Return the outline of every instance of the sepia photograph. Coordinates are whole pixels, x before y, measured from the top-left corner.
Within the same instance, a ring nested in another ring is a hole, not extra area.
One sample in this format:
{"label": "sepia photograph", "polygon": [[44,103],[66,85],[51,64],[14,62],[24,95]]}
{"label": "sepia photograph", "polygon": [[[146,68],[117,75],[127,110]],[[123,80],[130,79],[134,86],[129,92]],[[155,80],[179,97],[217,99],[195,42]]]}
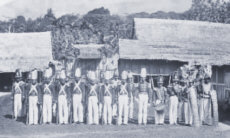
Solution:
{"label": "sepia photograph", "polygon": [[0,0],[0,138],[230,138],[230,0]]}

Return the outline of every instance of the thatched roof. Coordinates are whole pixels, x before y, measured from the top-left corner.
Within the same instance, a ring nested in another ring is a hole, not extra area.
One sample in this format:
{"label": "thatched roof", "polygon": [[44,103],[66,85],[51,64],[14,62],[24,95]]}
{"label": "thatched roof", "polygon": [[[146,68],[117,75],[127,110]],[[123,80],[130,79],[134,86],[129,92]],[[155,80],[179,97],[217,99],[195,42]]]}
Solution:
{"label": "thatched roof", "polygon": [[42,69],[48,66],[49,61],[52,61],[52,53],[51,36],[50,32],[43,32],[41,33],[1,33],[0,36],[0,72],[13,72],[18,68],[19,68],[23,71],[28,71],[34,68]]}
{"label": "thatched roof", "polygon": [[148,59],[150,60],[155,59],[174,60],[186,62],[193,62],[195,61],[199,63],[204,64],[208,63],[214,65],[230,64],[230,25],[217,23],[201,22],[197,21],[175,20],[151,19],[141,19],[135,18],[135,29],[137,40],[127,40],[121,39],[119,42],[119,50],[121,59]]}
{"label": "thatched roof", "polygon": [[100,49],[105,45],[95,44],[77,44],[79,45],[75,45],[72,47],[78,48],[80,51],[80,55],[77,57],[80,59],[97,59],[101,58],[101,54],[99,49]]}

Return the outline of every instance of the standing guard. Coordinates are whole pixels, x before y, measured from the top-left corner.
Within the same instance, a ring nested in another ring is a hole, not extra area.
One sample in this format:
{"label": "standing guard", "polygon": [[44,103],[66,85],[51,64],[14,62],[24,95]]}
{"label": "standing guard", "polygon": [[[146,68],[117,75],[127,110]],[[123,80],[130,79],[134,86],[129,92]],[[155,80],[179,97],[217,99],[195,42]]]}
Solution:
{"label": "standing guard", "polygon": [[52,109],[53,97],[55,90],[54,84],[53,84],[51,80],[52,74],[52,70],[49,66],[49,68],[46,68],[45,72],[44,70],[44,76],[43,76],[44,78],[42,87],[43,101],[43,107],[42,112],[43,124],[50,124],[52,121]]}
{"label": "standing guard", "polygon": [[130,94],[129,107],[129,117],[132,121],[133,118],[133,114],[134,102],[135,91],[135,87],[133,81],[133,76],[132,72],[129,72],[128,74],[128,78],[127,89]]}
{"label": "standing guard", "polygon": [[68,83],[66,81],[66,76],[65,69],[62,69],[60,73],[60,78],[59,76],[60,82],[58,86],[57,85],[58,99],[58,112],[59,124],[68,124],[69,113],[68,110],[68,105],[70,102],[70,97],[71,97],[70,95]]}
{"label": "standing guard", "polygon": [[83,123],[84,114],[83,113],[83,106],[85,102],[85,85],[83,81],[82,82],[81,73],[81,69],[79,68],[77,68],[75,72],[75,81],[72,85],[72,99],[73,103],[72,101],[73,107],[73,119],[74,123],[81,123],[79,124]]}
{"label": "standing guard", "polygon": [[41,90],[39,84],[37,83],[38,75],[38,71],[35,69],[31,71],[31,76],[30,74],[31,80],[32,82],[29,84],[27,90],[28,90],[27,93],[29,108],[28,113],[28,117],[29,125],[33,125],[34,123],[34,125],[38,124],[38,105],[40,104],[38,100],[40,99],[38,99],[41,94]]}
{"label": "standing guard", "polygon": [[[117,91],[118,103],[118,119],[117,124],[120,125],[122,124],[122,121],[124,125],[127,125],[128,123],[128,103],[130,96],[130,94],[127,89],[127,82],[126,84],[127,76],[127,72],[125,71],[123,71],[121,75],[121,83],[122,84],[118,85]],[[122,114],[124,114],[123,118],[123,122],[122,119]]]}
{"label": "standing guard", "polygon": [[188,94],[190,95],[188,95],[191,108],[192,112],[192,116],[193,124],[195,127],[199,127],[200,126],[199,119],[198,107],[197,96],[196,87],[194,85],[194,80],[190,78],[189,77],[189,81]]}
{"label": "standing guard", "polygon": [[113,102],[112,109],[112,114],[113,118],[117,117],[117,111],[118,113],[117,108],[117,103],[116,99],[118,99],[116,92],[117,89],[119,84],[120,84],[120,80],[118,78],[119,74],[117,69],[114,73],[114,78],[112,82],[113,87],[114,91],[115,89],[114,94],[116,96],[112,97],[112,102],[113,100],[112,104]]}
{"label": "standing guard", "polygon": [[168,95],[167,94],[167,90],[163,85],[164,80],[163,76],[159,76],[157,82],[158,86],[153,88],[153,89],[156,93],[156,100],[154,104],[155,104],[155,124],[158,125],[162,125],[164,124],[165,114],[165,105],[167,102]]}
{"label": "standing guard", "polygon": [[181,100],[183,101],[184,113],[184,119],[185,125],[190,126],[192,125],[193,121],[192,114],[191,103],[189,101],[189,95],[188,91],[189,92],[188,88],[191,87],[192,87],[191,81],[190,84],[187,80],[183,80],[183,82],[181,83],[183,83],[181,95]]}
{"label": "standing guard", "polygon": [[105,77],[104,84],[102,87],[102,97],[101,97],[103,105],[103,120],[104,124],[106,124],[111,125],[112,121],[112,100],[115,95],[114,94],[114,90],[111,84],[110,78],[110,74],[109,73],[111,72],[106,71],[104,77]]}
{"label": "standing guard", "polygon": [[88,75],[89,78],[88,79],[87,89],[88,105],[88,124],[93,124],[98,125],[99,123],[99,113],[98,115],[99,111],[98,106],[100,100],[99,97],[100,95],[99,94],[100,86],[97,84],[96,75],[94,71],[90,71]]}
{"label": "standing guard", "polygon": [[23,111],[22,109],[25,98],[25,83],[21,80],[22,76],[22,74],[20,70],[18,68],[15,73],[16,73],[15,76],[15,82],[13,83],[12,90],[12,96],[11,98],[13,101],[12,107],[13,105],[13,110],[12,119],[14,116],[16,121],[17,119],[17,117],[21,117],[22,115],[22,111]]}
{"label": "standing guard", "polygon": [[147,123],[147,110],[150,94],[151,90],[151,86],[150,84],[146,82],[146,77],[147,75],[146,68],[142,68],[141,71],[140,77],[141,77],[138,88],[138,97],[139,101],[138,116],[138,124],[141,125],[143,123],[145,126]]}
{"label": "standing guard", "polygon": [[211,99],[210,95],[212,90],[213,92],[213,88],[212,85],[210,81],[211,81],[211,78],[206,74],[205,73],[204,82],[202,84],[202,91],[203,93],[201,94],[200,107],[200,119],[202,124],[206,124],[211,125],[212,121],[211,123]]}
{"label": "standing guard", "polygon": [[169,91],[169,97],[170,95],[169,102],[169,121],[171,125],[175,124],[175,125],[177,124],[177,120],[178,106],[178,95],[179,95],[181,91],[181,87],[178,83],[179,80],[177,75],[174,75],[172,86],[172,87]]}

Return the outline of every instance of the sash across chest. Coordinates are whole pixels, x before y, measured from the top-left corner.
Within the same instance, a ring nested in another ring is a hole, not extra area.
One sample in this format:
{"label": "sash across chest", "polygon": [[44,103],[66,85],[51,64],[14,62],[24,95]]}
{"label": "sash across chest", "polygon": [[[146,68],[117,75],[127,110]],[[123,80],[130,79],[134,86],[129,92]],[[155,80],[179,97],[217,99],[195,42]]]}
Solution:
{"label": "sash across chest", "polygon": [[81,87],[80,89],[80,85],[81,81],[80,80],[77,84],[76,82],[73,90],[74,95],[75,94],[81,94],[82,92]]}
{"label": "sash across chest", "polygon": [[38,94],[37,87],[36,89],[37,85],[31,85],[30,91],[29,92],[29,96],[37,96]]}
{"label": "sash across chest", "polygon": [[20,84],[19,83],[15,83],[15,87],[14,88],[15,90],[15,94],[22,94],[22,89],[21,91]]}
{"label": "sash across chest", "polygon": [[128,95],[128,90],[127,92],[126,86],[127,84],[123,85],[121,85],[121,89],[120,90],[119,95]]}

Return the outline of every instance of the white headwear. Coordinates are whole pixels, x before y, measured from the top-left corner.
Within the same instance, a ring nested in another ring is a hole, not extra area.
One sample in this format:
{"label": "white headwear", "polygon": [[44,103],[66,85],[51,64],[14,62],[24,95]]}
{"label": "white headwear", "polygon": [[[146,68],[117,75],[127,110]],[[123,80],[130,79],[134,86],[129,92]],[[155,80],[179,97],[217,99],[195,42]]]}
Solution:
{"label": "white headwear", "polygon": [[37,80],[38,77],[38,73],[36,69],[34,69],[31,73],[31,79],[33,80]]}
{"label": "white headwear", "polygon": [[49,68],[46,68],[45,72],[44,70],[44,77],[46,78],[50,78],[52,75],[52,70],[49,66]]}
{"label": "white headwear", "polygon": [[60,73],[60,79],[66,79],[66,74],[64,69],[62,69]]}
{"label": "white headwear", "polygon": [[81,69],[80,68],[76,68],[75,73],[75,77],[81,77]]}
{"label": "white headwear", "polygon": [[128,79],[127,78],[127,72],[125,71],[123,71],[121,75],[121,78],[124,80]]}
{"label": "white headwear", "polygon": [[105,71],[104,76],[105,79],[107,80],[111,79],[111,75],[109,71]]}
{"label": "white headwear", "polygon": [[89,75],[89,78],[92,80],[96,80],[96,75],[94,71],[91,71]]}
{"label": "white headwear", "polygon": [[148,75],[147,74],[146,68],[142,68],[141,71],[140,77],[141,76],[143,78],[144,78]]}
{"label": "white headwear", "polygon": [[133,73],[131,72],[128,73],[128,78],[132,78],[133,77]]}

